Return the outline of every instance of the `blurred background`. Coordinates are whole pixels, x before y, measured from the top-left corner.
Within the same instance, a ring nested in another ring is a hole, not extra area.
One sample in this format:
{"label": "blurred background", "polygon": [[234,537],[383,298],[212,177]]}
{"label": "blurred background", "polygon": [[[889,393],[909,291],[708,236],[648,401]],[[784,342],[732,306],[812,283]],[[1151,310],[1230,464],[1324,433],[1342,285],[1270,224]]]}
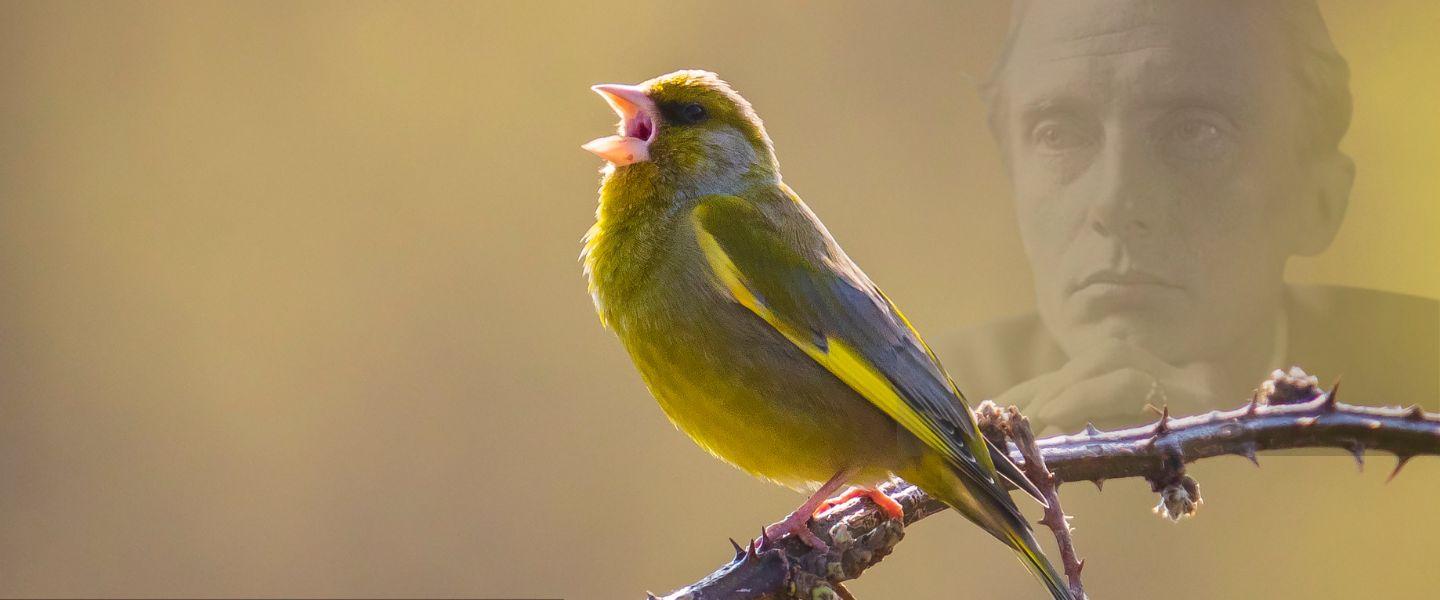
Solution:
{"label": "blurred background", "polygon": [[[638,81],[685,66],[717,70],[755,104],[775,141],[786,176],[849,251],[931,339],[1035,304],[1002,166],[974,87],[999,50],[1009,12],[1002,2],[860,3],[302,3],[0,3],[0,596],[408,596],[636,598],[692,582],[730,558],[729,537],[750,537],[802,499],[711,459],[665,421],[616,340],[595,319],[576,257],[593,214],[600,161],[577,146],[613,130],[615,118],[588,85]],[[1141,480],[1064,487],[1093,598],[1430,597],[1439,531],[1440,460],[1421,458],[1384,486],[1393,458],[1378,458],[1359,476],[1348,456],[1261,457],[1263,470],[1232,457],[1191,467],[1208,500],[1197,517],[1175,526],[1148,514],[1155,499]],[[1426,0],[1320,2],[1337,45],[1351,65],[1355,122],[1343,146],[1360,165],[1348,219],[1325,254],[1290,264],[1290,282],[1343,284],[1440,298],[1440,112],[1440,6]],[[1002,547],[948,513],[915,526],[895,554],[850,587],[861,598],[1034,598],[1039,589]],[[1350,398],[1351,403],[1408,403],[1419,399]]]}

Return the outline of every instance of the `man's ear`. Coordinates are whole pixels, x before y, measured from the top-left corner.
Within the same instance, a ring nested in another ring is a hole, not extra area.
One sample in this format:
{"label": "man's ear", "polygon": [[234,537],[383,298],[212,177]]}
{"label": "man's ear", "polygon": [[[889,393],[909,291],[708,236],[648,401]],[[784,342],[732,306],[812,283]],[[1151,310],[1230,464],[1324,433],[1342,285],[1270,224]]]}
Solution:
{"label": "man's ear", "polygon": [[1337,233],[1346,213],[1355,173],[1354,162],[1350,157],[1337,150],[1328,156],[1314,159],[1310,167],[1308,192],[1299,201],[1299,205],[1294,208],[1295,221],[1299,226],[1295,232],[1297,236],[1295,250],[1296,254],[1307,256],[1319,254],[1330,245]]}

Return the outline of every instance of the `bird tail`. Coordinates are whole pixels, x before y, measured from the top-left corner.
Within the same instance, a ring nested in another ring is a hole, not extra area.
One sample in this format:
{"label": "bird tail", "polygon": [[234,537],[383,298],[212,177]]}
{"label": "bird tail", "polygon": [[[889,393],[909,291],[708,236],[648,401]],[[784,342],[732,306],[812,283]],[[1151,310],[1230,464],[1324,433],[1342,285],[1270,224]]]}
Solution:
{"label": "bird tail", "polygon": [[1035,539],[1028,523],[1005,491],[984,489],[997,484],[984,481],[973,481],[947,465],[936,464],[937,456],[923,458],[915,468],[896,473],[951,507],[1014,550],[1024,566],[1045,585],[1055,600],[1077,600],[1071,593],[1066,580],[1057,572],[1044,555]]}
{"label": "bird tail", "polygon": [[1067,582],[1053,567],[1041,551],[1028,526],[1022,529],[1009,531],[1003,540],[1015,550],[1018,557],[1028,570],[1044,584],[1056,600],[1075,600],[1071,593]]}

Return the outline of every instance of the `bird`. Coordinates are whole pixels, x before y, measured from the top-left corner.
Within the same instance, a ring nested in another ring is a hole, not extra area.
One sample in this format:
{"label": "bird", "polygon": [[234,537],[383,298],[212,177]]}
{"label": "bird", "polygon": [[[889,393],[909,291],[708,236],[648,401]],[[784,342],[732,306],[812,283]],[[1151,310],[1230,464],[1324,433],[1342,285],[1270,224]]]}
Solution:
{"label": "bird", "polygon": [[591,86],[620,117],[617,134],[596,139],[581,146],[604,160],[595,222],[583,239],[583,269],[600,322],[616,334],[669,421],[709,453],[750,474],[811,495],[792,514],[765,529],[762,538],[794,535],[819,551],[828,548],[807,526],[815,512],[855,497],[869,497],[892,519],[904,515],[898,503],[876,488],[896,475],[937,498],[1008,546],[1057,599],[1072,598],[1067,586],[1041,551],[1028,524],[1002,484],[1006,480],[1044,504],[1041,493],[1010,460],[984,437],[964,396],[902,312],[845,253],[809,207],[782,179],[773,144],[751,104],[712,71],[680,70],[633,85],[607,84]]}

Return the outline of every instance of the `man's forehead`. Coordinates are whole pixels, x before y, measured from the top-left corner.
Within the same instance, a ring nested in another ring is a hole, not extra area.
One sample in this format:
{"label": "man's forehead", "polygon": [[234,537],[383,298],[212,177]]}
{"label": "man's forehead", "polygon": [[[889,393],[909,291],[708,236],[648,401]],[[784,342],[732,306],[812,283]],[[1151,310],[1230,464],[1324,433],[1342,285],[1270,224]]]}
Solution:
{"label": "man's forehead", "polygon": [[1087,51],[1093,53],[1125,52],[1155,44],[1217,46],[1247,34],[1257,15],[1252,3],[1221,0],[1017,0],[1015,15],[1019,34],[1016,51],[1042,52]]}
{"label": "man's forehead", "polygon": [[1103,53],[1128,50],[1164,42],[1166,23],[1155,18],[1153,7],[1128,0],[1076,0],[1072,1],[1022,0],[1017,3],[1018,34],[1015,51],[1043,59],[1060,57],[1067,51],[1087,51]]}
{"label": "man's forehead", "polygon": [[1069,87],[1117,77],[1116,70],[1124,70],[1125,83],[1180,91],[1188,87],[1242,87],[1253,84],[1256,77],[1274,77],[1274,54],[1264,39],[1256,35],[1255,22],[1246,2],[1227,2],[1219,0],[1178,0],[1163,2],[1136,0],[1024,0],[1017,8],[1017,29],[1006,67],[1010,82],[1025,87]]}

